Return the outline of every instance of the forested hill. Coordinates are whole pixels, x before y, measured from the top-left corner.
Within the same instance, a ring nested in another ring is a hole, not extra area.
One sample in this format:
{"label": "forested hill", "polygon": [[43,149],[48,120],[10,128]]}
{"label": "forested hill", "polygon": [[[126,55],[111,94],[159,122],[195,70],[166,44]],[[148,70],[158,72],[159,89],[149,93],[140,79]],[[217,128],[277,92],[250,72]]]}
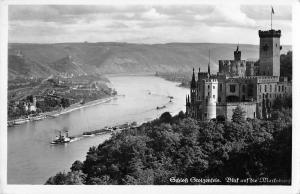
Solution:
{"label": "forested hill", "polygon": [[[67,73],[79,74],[104,73],[126,73],[167,72],[190,71],[192,67],[198,68],[207,69],[208,59],[208,50],[211,49],[211,68],[213,72],[217,71],[219,59],[233,59],[233,52],[236,48],[236,44],[199,43],[180,43],[158,44],[140,44],[118,43],[70,43],[48,44],[32,44],[10,43],[9,48],[8,68],[9,74],[9,79],[13,79],[16,77],[26,77],[30,76],[37,77],[44,77],[52,74]],[[258,59],[258,46],[242,44],[239,49],[242,51],[242,59]],[[292,48],[288,46],[283,46],[282,53],[285,53]]]}
{"label": "forested hill", "polygon": [[[140,184],[155,184],[159,185],[182,184],[225,184],[242,185],[246,184],[291,185],[292,124],[291,97],[282,101],[278,99],[271,116],[268,120],[244,119],[244,111],[240,108],[235,109],[231,121],[226,121],[220,117],[208,122],[200,122],[186,117],[182,111],[177,116],[173,117],[167,112],[162,114],[160,118],[136,128],[123,130],[120,134],[113,135],[111,139],[96,147],[91,147],[87,153],[86,158],[83,162],[77,160],[73,164],[69,172],[60,172],[47,180],[46,184],[127,184],[131,185]],[[227,177],[233,177],[236,181],[230,181]]]}

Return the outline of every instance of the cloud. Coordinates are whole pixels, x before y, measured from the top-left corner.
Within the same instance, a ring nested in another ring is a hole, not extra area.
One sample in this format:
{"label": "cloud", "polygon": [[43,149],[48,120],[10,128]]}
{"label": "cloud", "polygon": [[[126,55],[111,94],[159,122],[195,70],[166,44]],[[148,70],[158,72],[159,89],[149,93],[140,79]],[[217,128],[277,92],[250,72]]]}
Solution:
{"label": "cloud", "polygon": [[256,26],[256,24],[255,20],[248,18],[246,14],[242,12],[239,5],[226,5],[228,6],[217,5],[212,12],[207,15],[196,15],[195,18],[200,21],[204,22],[208,25],[215,26],[233,27],[233,26],[250,28]]}
{"label": "cloud", "polygon": [[146,12],[145,12],[141,14],[141,18],[148,20],[152,20],[163,19],[168,19],[168,16],[164,14],[158,13],[155,8],[151,8],[151,9]]}
{"label": "cloud", "polygon": [[[16,5],[9,5],[9,42],[80,42],[86,40],[90,42],[113,41],[144,43],[183,42],[236,42],[237,35],[240,42],[257,44],[257,30],[265,27],[269,27],[269,21],[264,19],[264,15],[268,6],[238,5],[223,5],[216,4],[212,5],[104,5]],[[290,41],[291,23],[289,9],[279,6],[275,6],[274,25],[283,31],[285,41]]]}
{"label": "cloud", "polygon": [[115,22],[106,26],[109,28],[118,29],[124,28],[128,28],[129,26],[123,23],[119,22]]}
{"label": "cloud", "polygon": [[[241,9],[249,18],[257,20],[270,20],[271,8],[271,6],[259,5],[243,5],[242,4]],[[274,12],[273,19],[278,20],[291,20],[292,18],[292,7],[288,5],[275,5],[274,7],[273,5]]]}

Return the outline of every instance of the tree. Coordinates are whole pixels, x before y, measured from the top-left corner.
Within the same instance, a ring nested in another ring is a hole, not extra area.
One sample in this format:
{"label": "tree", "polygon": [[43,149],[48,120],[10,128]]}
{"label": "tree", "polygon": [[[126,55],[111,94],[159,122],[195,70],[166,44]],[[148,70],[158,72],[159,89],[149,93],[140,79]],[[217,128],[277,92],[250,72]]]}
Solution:
{"label": "tree", "polygon": [[238,106],[233,110],[232,121],[232,122],[239,123],[241,123],[245,121],[245,111],[243,111],[243,109],[239,106]]}
{"label": "tree", "polygon": [[225,120],[225,116],[221,115],[219,115],[216,117],[216,121],[219,122],[225,122],[226,118]]}
{"label": "tree", "polygon": [[171,123],[172,119],[172,115],[168,112],[166,112],[162,114],[159,119],[162,123]]}
{"label": "tree", "polygon": [[70,106],[70,102],[69,99],[65,98],[62,98],[61,100],[61,104],[63,108],[69,107]]}
{"label": "tree", "polygon": [[83,164],[81,161],[77,160],[72,164],[72,165],[71,169],[70,167],[71,171],[78,171],[82,170]]}

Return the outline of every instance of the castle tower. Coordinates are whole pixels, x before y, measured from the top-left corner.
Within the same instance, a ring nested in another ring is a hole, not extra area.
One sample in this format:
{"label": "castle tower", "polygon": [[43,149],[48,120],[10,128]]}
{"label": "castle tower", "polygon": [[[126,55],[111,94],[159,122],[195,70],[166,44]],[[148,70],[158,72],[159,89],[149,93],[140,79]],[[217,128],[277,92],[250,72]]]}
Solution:
{"label": "castle tower", "polygon": [[207,95],[206,113],[207,113],[206,119],[209,120],[216,118],[216,107],[218,96],[218,80],[216,79],[209,79],[207,83],[206,81]]}
{"label": "castle tower", "polygon": [[236,51],[234,51],[234,60],[236,61],[240,61],[241,59],[241,51],[239,51],[239,46],[238,44]]}
{"label": "castle tower", "polygon": [[260,43],[259,52],[259,61],[260,59],[259,66],[259,74],[261,75],[274,76],[280,76],[280,52],[281,48],[280,43],[281,31],[279,30],[277,31],[272,29],[267,31],[263,31],[259,30]]}

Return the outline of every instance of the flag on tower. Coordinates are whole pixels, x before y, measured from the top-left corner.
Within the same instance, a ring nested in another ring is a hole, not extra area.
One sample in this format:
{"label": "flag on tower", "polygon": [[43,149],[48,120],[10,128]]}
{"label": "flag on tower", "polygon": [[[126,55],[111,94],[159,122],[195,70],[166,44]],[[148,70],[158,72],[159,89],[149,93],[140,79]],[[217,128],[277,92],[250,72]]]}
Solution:
{"label": "flag on tower", "polygon": [[274,14],[274,10],[272,5],[271,8],[271,31],[272,29],[272,15]]}

